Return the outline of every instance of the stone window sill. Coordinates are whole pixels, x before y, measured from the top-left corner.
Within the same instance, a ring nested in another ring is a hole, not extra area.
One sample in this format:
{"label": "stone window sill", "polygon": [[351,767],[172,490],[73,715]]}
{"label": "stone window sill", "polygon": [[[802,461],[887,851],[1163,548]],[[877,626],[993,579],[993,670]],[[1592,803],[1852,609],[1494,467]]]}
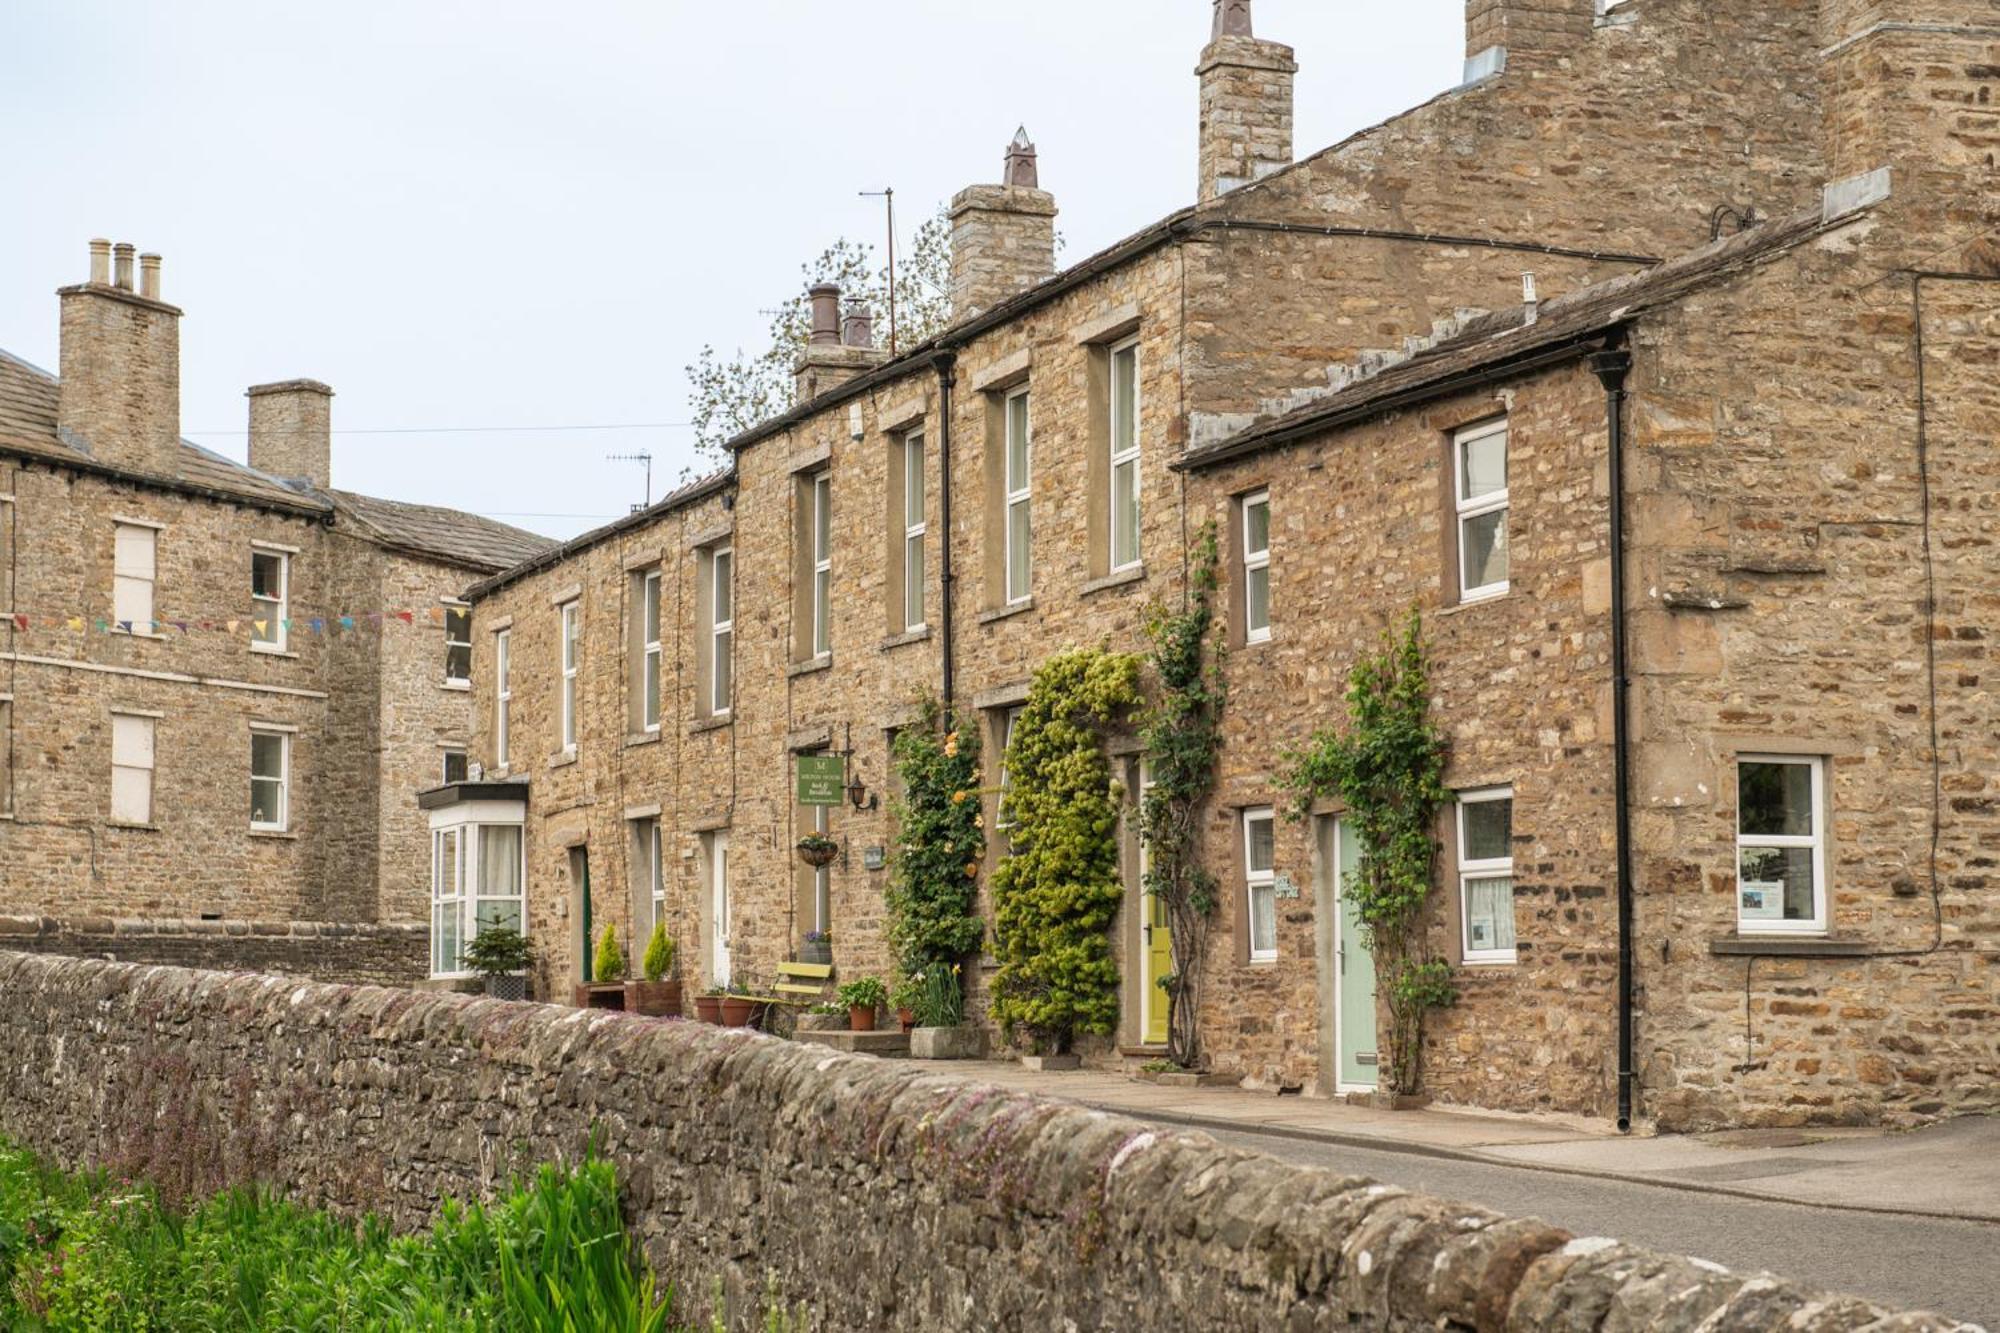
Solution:
{"label": "stone window sill", "polygon": [[297,660],[301,657],[298,652],[252,643],[250,651],[255,656],[291,660]]}
{"label": "stone window sill", "polygon": [[881,641],[879,650],[886,651],[929,640],[932,636],[932,630],[927,626],[888,637]]}
{"label": "stone window sill", "polygon": [[1448,606],[1441,607],[1429,614],[1443,617],[1447,617],[1470,612],[1489,605],[1509,600],[1515,591],[1512,587],[1503,592],[1468,596]]}
{"label": "stone window sill", "polygon": [[663,733],[659,730],[628,734],[624,743],[627,748],[636,747],[659,742],[662,738]]}
{"label": "stone window sill", "polygon": [[551,756],[548,761],[548,767],[552,769],[572,765],[578,761],[578,753],[574,748]]}
{"label": "stone window sill", "polygon": [[695,721],[688,726],[688,734],[692,736],[728,728],[733,724],[733,716],[725,714]]}
{"label": "stone window sill", "polygon": [[1796,936],[1749,936],[1741,935],[1712,939],[1709,945],[1710,955],[1754,957],[1824,957],[1829,958],[1865,956],[1875,950],[1864,941],[1803,934]]}
{"label": "stone window sill", "polygon": [[992,624],[1019,615],[1033,611],[1035,607],[1034,598],[1031,596],[1020,601],[980,613],[977,618],[977,622],[982,625]]}
{"label": "stone window sill", "polygon": [[828,652],[806,660],[793,663],[788,669],[787,675],[790,679],[831,669],[833,662],[832,654]]}
{"label": "stone window sill", "polygon": [[1142,582],[1147,577],[1144,565],[1140,564],[1085,583],[1080,590],[1080,595],[1087,596],[1098,592]]}
{"label": "stone window sill", "polygon": [[108,827],[114,830],[157,833],[162,831],[162,826],[156,823],[135,823],[112,820],[108,822]]}
{"label": "stone window sill", "polygon": [[299,839],[300,835],[294,831],[273,829],[253,829],[249,830],[249,836],[256,839],[268,839],[286,841],[295,841]]}
{"label": "stone window sill", "polygon": [[440,688],[445,690],[463,692],[469,692],[471,688],[471,681],[446,679],[440,683]]}
{"label": "stone window sill", "polygon": [[164,641],[169,637],[164,634],[122,629],[113,626],[108,632],[114,635],[127,638],[157,641]]}

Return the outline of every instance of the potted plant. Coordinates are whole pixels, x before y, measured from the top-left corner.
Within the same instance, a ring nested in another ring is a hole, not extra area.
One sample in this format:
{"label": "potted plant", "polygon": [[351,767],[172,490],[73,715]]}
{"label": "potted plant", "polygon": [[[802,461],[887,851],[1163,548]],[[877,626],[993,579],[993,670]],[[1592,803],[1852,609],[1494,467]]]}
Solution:
{"label": "potted plant", "polygon": [[797,1024],[797,1031],[805,1032],[822,1031],[845,1031],[849,1020],[848,1011],[837,1004],[828,1002],[813,1005],[804,1014],[800,1015]]}
{"label": "potted plant", "polygon": [[669,977],[675,962],[677,946],[666,930],[665,921],[657,921],[642,957],[643,979],[626,982],[626,1009],[649,1016],[679,1016],[682,1006],[681,984],[678,979]]}
{"label": "potted plant", "polygon": [[801,860],[809,866],[816,868],[824,867],[830,864],[838,857],[840,848],[838,842],[823,833],[813,832],[798,840],[795,846]]}
{"label": "potted plant", "polygon": [[741,982],[734,982],[720,998],[720,1023],[726,1027],[749,1027],[763,1006],[763,1002],[751,997],[747,985]]}
{"label": "potted plant", "polygon": [[875,1031],[877,1010],[887,998],[887,989],[879,978],[869,976],[841,985],[838,989],[839,1002],[848,1008],[851,1032]]}
{"label": "potted plant", "polygon": [[925,985],[924,974],[920,972],[901,979],[891,993],[890,1005],[895,1011],[902,1031],[908,1033],[916,1026],[917,1008],[923,999]]}
{"label": "potted plant", "polygon": [[696,997],[695,1002],[698,1020],[713,1024],[720,1024],[722,998],[726,990],[719,986],[713,986]]}
{"label": "potted plant", "polygon": [[593,956],[592,981],[575,986],[575,1001],[578,1007],[620,1009],[625,1008],[625,987],[623,983],[626,967],[624,953],[617,940],[614,923],[607,923]]}
{"label": "potted plant", "polygon": [[797,961],[810,964],[832,964],[832,934],[828,931],[809,931],[803,938]]}
{"label": "potted plant", "polygon": [[527,972],[534,960],[534,950],[530,941],[519,931],[511,927],[494,925],[482,928],[462,952],[463,963],[483,978],[485,993],[491,997],[517,1001],[526,999]]}

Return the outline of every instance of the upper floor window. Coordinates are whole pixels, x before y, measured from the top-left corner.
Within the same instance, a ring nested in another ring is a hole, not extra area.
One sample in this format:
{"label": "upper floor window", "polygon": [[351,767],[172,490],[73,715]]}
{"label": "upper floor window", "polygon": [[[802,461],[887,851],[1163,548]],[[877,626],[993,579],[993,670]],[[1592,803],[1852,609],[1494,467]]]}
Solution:
{"label": "upper floor window", "polygon": [[811,479],[809,529],[812,563],[812,656],[827,655],[831,650],[831,498],[830,471],[822,470]]}
{"label": "upper floor window", "polygon": [[252,651],[283,652],[287,646],[288,628],[289,557],[286,553],[267,549],[253,549],[251,559]]}
{"label": "upper floor window", "polygon": [[1136,336],[1114,345],[1109,349],[1110,467],[1110,568],[1115,572],[1141,563],[1140,518],[1139,347]]}
{"label": "upper floor window", "polygon": [[494,760],[496,767],[505,768],[509,765],[511,713],[511,631],[502,629],[494,634],[495,666],[495,695]]}
{"label": "upper floor window", "polygon": [[1025,386],[1005,398],[1004,508],[1005,600],[1010,605],[1026,601],[1031,594],[1032,554],[1030,396]]}
{"label": "upper floor window", "polygon": [[1504,419],[1457,431],[1453,443],[1460,601],[1471,601],[1508,592],[1510,567],[1508,526],[1509,482],[1508,470],[1509,423]]}
{"label": "upper floor window", "polygon": [[445,747],[442,752],[442,764],[441,781],[445,784],[463,783],[468,779],[468,757],[465,749],[458,747]]}
{"label": "upper floor window", "polygon": [[138,524],[118,523],[114,533],[114,577],[113,618],[120,628],[129,632],[150,633],[154,616],[154,586],[156,574],[156,529]]}
{"label": "upper floor window", "polygon": [[733,547],[724,546],[715,550],[710,559],[711,601],[709,684],[710,688],[709,711],[712,716],[724,716],[730,712],[733,686]]}
{"label": "upper floor window", "polygon": [[470,682],[471,676],[471,608],[462,604],[447,603],[444,608],[445,652],[445,678],[448,682],[461,684]]}
{"label": "upper floor window", "polygon": [[1809,757],[1746,755],[1738,758],[1738,930],[1753,933],[1825,931],[1827,924],[1825,848],[1825,767],[1823,759]]}
{"label": "upper floor window", "polygon": [[925,627],[926,517],[926,491],[924,438],[921,432],[914,431],[902,437],[903,467],[902,543],[903,627],[906,632]]}
{"label": "upper floor window", "polygon": [[1463,928],[1463,958],[1466,963],[1510,963],[1516,960],[1516,944],[1512,866],[1512,791],[1508,787],[1461,793],[1457,807],[1458,860]]}
{"label": "upper floor window", "polygon": [[572,752],[577,748],[578,728],[578,682],[580,663],[580,602],[570,601],[560,607],[560,741],[563,752]]}
{"label": "upper floor window", "polygon": [[1251,962],[1272,961],[1278,957],[1276,932],[1275,813],[1270,807],[1248,809],[1243,813],[1248,929],[1248,957]]}
{"label": "upper floor window", "polygon": [[1268,491],[1261,491],[1243,498],[1241,522],[1243,541],[1242,561],[1244,594],[1244,621],[1246,642],[1256,643],[1270,639],[1270,503]]}
{"label": "upper floor window", "polygon": [[281,832],[288,828],[289,802],[289,736],[277,731],[253,730],[251,734],[250,795],[250,825],[253,830]]}
{"label": "upper floor window", "polygon": [[661,725],[662,654],[661,571],[651,570],[640,577],[641,724],[645,732],[657,732]]}
{"label": "upper floor window", "polygon": [[111,717],[111,820],[118,823],[142,825],[153,821],[153,782],[155,762],[155,718],[145,715],[114,713]]}

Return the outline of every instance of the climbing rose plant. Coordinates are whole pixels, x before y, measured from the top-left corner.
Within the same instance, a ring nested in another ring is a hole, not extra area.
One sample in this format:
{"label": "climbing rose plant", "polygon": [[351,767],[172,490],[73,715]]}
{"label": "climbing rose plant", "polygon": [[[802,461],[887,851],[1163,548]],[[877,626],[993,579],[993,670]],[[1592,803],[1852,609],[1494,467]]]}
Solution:
{"label": "climbing rose plant", "polygon": [[[918,722],[898,732],[892,752],[902,794],[890,803],[896,826],[888,899],[890,943],[904,978],[924,978],[926,986],[958,988],[959,964],[981,946],[985,926],[977,911],[978,875],[986,844],[979,787],[980,749],[975,728],[928,694],[920,700]],[[949,997],[940,992],[929,994],[937,1013],[950,1013]]]}
{"label": "climbing rose plant", "polygon": [[1347,699],[1348,725],[1344,733],[1317,731],[1304,748],[1284,753],[1288,768],[1279,781],[1296,795],[1295,817],[1304,818],[1315,800],[1338,799],[1360,846],[1359,866],[1344,882],[1342,892],[1354,904],[1388,1012],[1388,1092],[1414,1095],[1422,1086],[1423,1022],[1428,1011],[1456,1001],[1449,965],[1431,955],[1429,904],[1437,846],[1433,831],[1436,811],[1450,797],[1442,782],[1446,746],[1431,717],[1427,662],[1419,616],[1413,609],[1400,632],[1386,631],[1380,652],[1361,656],[1350,672]]}
{"label": "climbing rose plant", "polygon": [[1094,648],[1063,652],[1039,666],[1004,758],[1009,783],[1001,804],[1012,851],[992,873],[995,949],[1000,966],[993,984],[992,1013],[1010,1037],[1020,1031],[1043,1053],[1067,1053],[1077,1034],[1112,1034],[1118,1017],[1118,970],[1108,932],[1122,900],[1117,834],[1121,799],[1102,746],[1105,732],[1140,706],[1139,657]]}

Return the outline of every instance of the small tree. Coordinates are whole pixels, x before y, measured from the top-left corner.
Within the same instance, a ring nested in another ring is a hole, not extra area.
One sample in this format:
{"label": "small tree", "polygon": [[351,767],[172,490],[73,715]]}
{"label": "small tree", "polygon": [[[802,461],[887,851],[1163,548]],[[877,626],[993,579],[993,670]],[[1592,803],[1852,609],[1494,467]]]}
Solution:
{"label": "small tree", "polygon": [[1315,732],[1305,748],[1285,753],[1288,770],[1280,780],[1296,794],[1295,817],[1304,817],[1315,799],[1338,798],[1361,847],[1359,867],[1343,884],[1343,894],[1354,903],[1388,1011],[1389,1092],[1414,1095],[1422,1086],[1423,1023],[1429,1009],[1451,1005],[1457,998],[1448,964],[1431,956],[1428,904],[1437,849],[1433,826],[1436,810],[1450,797],[1442,782],[1446,746],[1430,715],[1429,685],[1420,618],[1413,609],[1401,633],[1385,632],[1381,652],[1361,657],[1350,672],[1345,733]]}
{"label": "small tree", "polygon": [[665,919],[656,922],[643,954],[642,967],[644,978],[649,982],[660,982],[672,970],[676,954],[676,944],[667,933]]}
{"label": "small tree", "polygon": [[622,980],[625,973],[625,958],[616,936],[614,924],[607,923],[596,949],[593,960],[592,977],[594,982],[609,983]]}
{"label": "small tree", "polygon": [[902,794],[891,804],[897,830],[888,892],[889,940],[904,978],[924,977],[930,985],[958,985],[960,961],[979,948],[985,928],[977,909],[978,872],[985,853],[984,821],[979,797],[980,749],[976,728],[928,694],[921,698],[919,722],[898,731],[893,753]]}
{"label": "small tree", "polygon": [[1140,705],[1138,657],[1089,648],[1061,653],[1038,667],[1005,757],[1010,787],[1002,799],[1011,851],[992,874],[996,953],[1001,965],[994,979],[992,1010],[1006,1032],[1025,1031],[1037,1048],[1064,1054],[1079,1033],[1112,1033],[1118,1016],[1118,969],[1108,932],[1123,897],[1117,844],[1120,797],[1103,751],[1103,732]]}

